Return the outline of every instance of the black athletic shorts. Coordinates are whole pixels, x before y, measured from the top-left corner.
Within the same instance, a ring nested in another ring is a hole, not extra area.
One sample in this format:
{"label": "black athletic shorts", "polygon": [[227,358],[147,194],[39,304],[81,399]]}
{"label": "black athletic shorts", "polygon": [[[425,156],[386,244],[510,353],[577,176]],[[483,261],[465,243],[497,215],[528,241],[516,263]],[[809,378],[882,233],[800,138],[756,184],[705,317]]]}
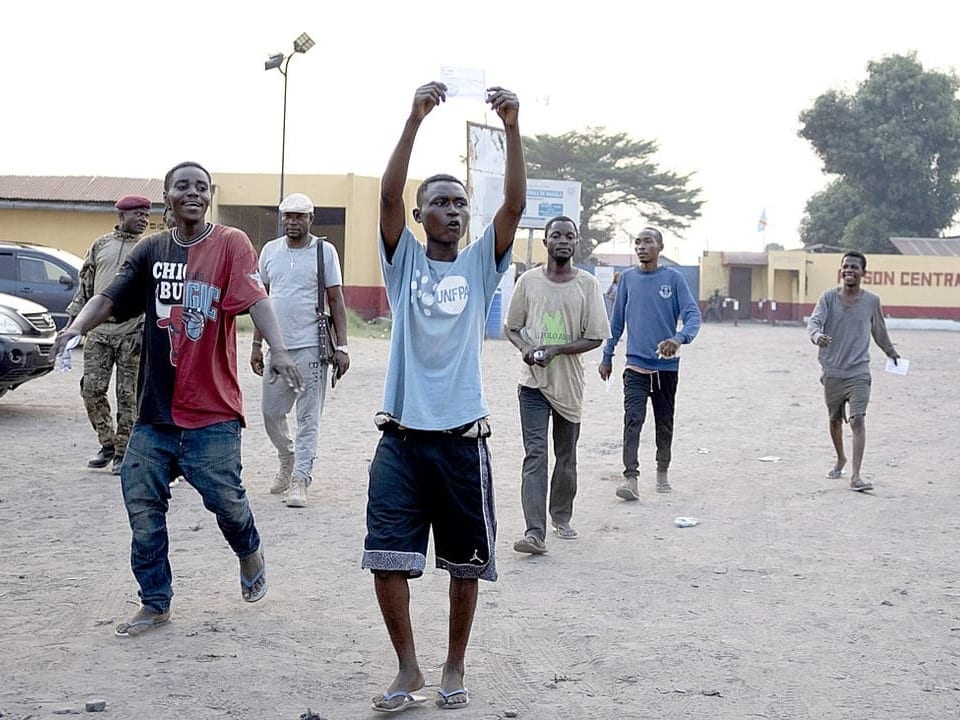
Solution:
{"label": "black athletic shorts", "polygon": [[419,577],[425,568],[429,534],[433,529],[436,566],[459,578],[476,578],[492,581],[497,579],[495,555],[496,519],[490,457],[485,437],[466,437],[448,432],[386,428],[383,433],[370,466],[366,520],[367,526],[362,566],[371,570],[403,572],[410,577]]}

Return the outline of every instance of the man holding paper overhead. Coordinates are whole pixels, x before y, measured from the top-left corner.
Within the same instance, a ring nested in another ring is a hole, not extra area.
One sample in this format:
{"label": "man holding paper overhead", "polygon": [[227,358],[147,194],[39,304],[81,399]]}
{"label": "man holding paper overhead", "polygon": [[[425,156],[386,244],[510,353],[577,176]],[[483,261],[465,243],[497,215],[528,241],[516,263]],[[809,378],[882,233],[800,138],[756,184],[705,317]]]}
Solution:
{"label": "man holding paper overhead", "polygon": [[459,250],[469,224],[469,197],[461,181],[449,175],[434,175],[421,182],[412,211],[413,222],[421,224],[427,245],[420,244],[407,225],[404,191],[414,142],[425,118],[446,99],[446,85],[433,81],[418,88],[400,138],[384,172],[381,184],[379,254],[393,320],[383,411],[375,418],[382,435],[369,469],[367,528],[362,565],[373,572],[376,595],[399,666],[394,682],[371,702],[374,712],[399,712],[426,699],[413,694],[427,684],[417,658],[411,619],[409,579],[420,577],[425,570],[429,536],[433,533],[436,566],[449,572],[448,650],[440,675],[435,705],[445,709],[463,709],[471,699],[464,683],[466,652],[478,599],[478,580],[497,580],[495,556],[496,522],[491,466],[486,437],[490,436],[489,413],[483,390],[480,357],[486,319],[500,279],[509,267],[514,236],[524,209],[526,193],[525,165],[518,123],[519,102],[515,94],[501,87],[488,88],[486,101],[503,121],[506,143],[503,203],[481,237]]}
{"label": "man holding paper overhead", "polygon": [[808,322],[811,341],[819,347],[818,357],[823,372],[821,376],[829,418],[829,431],[836,453],[836,463],[826,476],[835,480],[843,476],[847,458],[844,453],[842,424],[847,418],[846,407],[849,403],[849,422],[853,437],[853,453],[850,489],[859,492],[873,490],[873,485],[860,478],[860,471],[865,445],[865,415],[870,396],[871,378],[869,366],[869,348],[871,336],[895,365],[899,357],[888,335],[879,296],[861,288],[861,284],[867,265],[866,256],[851,250],[842,256],[841,263],[841,287],[828,289],[821,295]]}

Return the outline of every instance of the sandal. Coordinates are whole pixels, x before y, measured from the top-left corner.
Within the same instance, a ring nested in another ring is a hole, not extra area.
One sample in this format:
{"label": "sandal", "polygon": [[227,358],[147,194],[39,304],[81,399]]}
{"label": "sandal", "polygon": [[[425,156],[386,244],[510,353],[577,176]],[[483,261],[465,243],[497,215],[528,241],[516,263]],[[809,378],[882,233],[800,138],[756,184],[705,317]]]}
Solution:
{"label": "sandal", "polygon": [[117,626],[115,630],[115,635],[119,637],[134,637],[144,633],[168,622],[170,618],[170,612],[158,613],[151,609],[145,607],[141,607],[137,614],[128,622],[122,623]]}
{"label": "sandal", "polygon": [[[268,589],[268,585],[265,573],[265,560],[262,549],[259,549],[249,556],[240,560],[240,575],[241,591],[243,599],[250,604],[258,601],[266,595]],[[252,562],[258,568],[253,577],[248,580],[244,574],[245,565]]]}
{"label": "sandal", "polygon": [[850,483],[850,488],[852,491],[859,492],[872,491],[874,486],[870,483],[859,478],[857,480]]}

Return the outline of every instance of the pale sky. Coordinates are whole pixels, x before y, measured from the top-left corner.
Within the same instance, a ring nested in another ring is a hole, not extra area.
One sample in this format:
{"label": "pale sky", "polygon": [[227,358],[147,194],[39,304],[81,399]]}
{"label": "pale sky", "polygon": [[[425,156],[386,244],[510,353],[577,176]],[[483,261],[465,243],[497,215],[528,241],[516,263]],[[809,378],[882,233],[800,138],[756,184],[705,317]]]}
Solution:
{"label": "pale sky", "polygon": [[[158,177],[179,160],[196,159],[214,172],[280,172],[283,77],[262,67],[269,54],[289,51],[300,32],[310,33],[317,45],[291,61],[287,91],[287,173],[380,175],[400,131],[416,87],[437,76],[441,64],[484,69],[487,84],[508,87],[520,96],[522,134],[557,134],[594,125],[660,143],[657,160],[664,169],[693,174],[706,202],[702,216],[683,237],[666,234],[666,254],[693,263],[702,250],[761,250],[765,241],[799,247],[798,226],[806,200],[828,182],[809,144],[797,137],[798,114],[829,88],[851,91],[865,78],[867,61],[915,50],[925,69],[956,70],[960,65],[960,3],[820,0],[801,3],[676,1],[672,3],[491,0],[476,3],[344,2],[297,0],[140,3],[92,0],[85,2],[7,3],[0,28],[3,110],[0,122],[0,174]],[[422,126],[411,164],[411,177],[449,171],[464,178],[465,121],[499,123],[480,101],[459,99],[437,108]],[[769,221],[765,237],[756,231],[764,207]],[[641,225],[640,219],[624,228],[624,250],[628,235]]]}

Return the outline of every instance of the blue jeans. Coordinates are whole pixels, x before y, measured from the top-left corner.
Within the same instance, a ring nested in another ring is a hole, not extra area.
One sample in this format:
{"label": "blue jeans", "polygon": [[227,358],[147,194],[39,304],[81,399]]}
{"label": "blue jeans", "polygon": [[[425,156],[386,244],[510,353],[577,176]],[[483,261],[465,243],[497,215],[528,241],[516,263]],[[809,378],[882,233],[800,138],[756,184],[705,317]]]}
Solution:
{"label": "blue jeans", "polygon": [[121,486],[132,532],[131,567],[140,588],[139,595],[143,606],[160,613],[168,613],[173,595],[166,516],[170,496],[169,481],[180,473],[198,491],[206,508],[215,514],[223,536],[241,560],[259,550],[260,539],[241,479],[241,430],[239,421],[235,420],[193,430],[138,422],[134,425],[121,469]]}
{"label": "blue jeans", "polygon": [[548,427],[552,416],[553,426],[553,444],[555,460],[549,491],[549,513],[554,524],[568,524],[572,518],[574,501],[577,491],[577,445],[581,424],[568,421],[555,411],[547,399],[539,389],[520,386],[518,390],[521,427],[525,454],[522,467],[521,499],[526,525],[525,535],[532,535],[543,541],[546,536],[548,461]]}
{"label": "blue jeans", "polygon": [[623,373],[624,399],[624,424],[622,452],[625,478],[637,478],[639,474],[639,448],[641,431],[646,415],[647,398],[649,397],[654,411],[657,471],[667,471],[673,455],[671,450],[674,428],[675,401],[678,381],[678,371],[663,371],[647,374],[625,369]]}

